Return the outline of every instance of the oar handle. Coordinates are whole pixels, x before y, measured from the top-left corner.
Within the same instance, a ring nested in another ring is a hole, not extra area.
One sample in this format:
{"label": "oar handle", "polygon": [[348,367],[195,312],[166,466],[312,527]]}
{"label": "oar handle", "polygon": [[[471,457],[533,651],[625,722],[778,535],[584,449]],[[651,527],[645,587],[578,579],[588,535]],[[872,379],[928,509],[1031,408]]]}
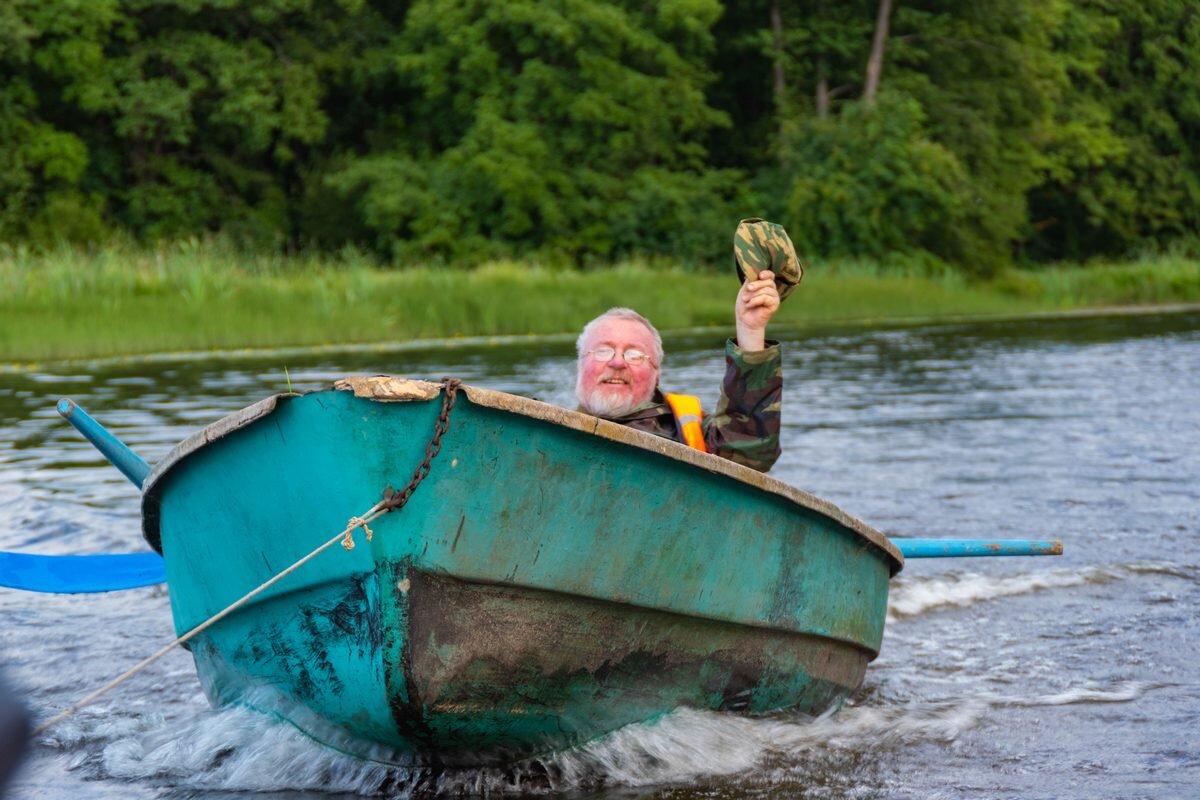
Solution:
{"label": "oar handle", "polygon": [[892,541],[906,558],[968,557],[1062,555],[1063,551],[1062,541],[1010,540],[970,540],[893,538]]}
{"label": "oar handle", "polygon": [[141,488],[151,468],[128,447],[69,398],[62,398],[57,405],[57,412],[67,420],[94,446],[135,485]]}

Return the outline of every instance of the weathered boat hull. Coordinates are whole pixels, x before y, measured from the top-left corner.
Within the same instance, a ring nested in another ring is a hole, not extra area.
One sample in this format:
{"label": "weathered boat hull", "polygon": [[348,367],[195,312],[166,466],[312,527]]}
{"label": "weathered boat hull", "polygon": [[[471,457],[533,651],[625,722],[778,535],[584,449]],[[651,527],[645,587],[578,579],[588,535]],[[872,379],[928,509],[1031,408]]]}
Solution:
{"label": "weathered boat hull", "polygon": [[[324,742],[380,761],[460,764],[505,761],[570,745],[684,705],[756,713],[789,708],[817,714],[837,704],[858,687],[882,637],[888,579],[902,561],[886,538],[836,509],[768,478],[666,441],[529,400],[468,388],[458,402],[432,472],[404,509],[377,520],[371,543],[320,557],[193,641],[198,673],[215,704],[244,703],[275,711]],[[378,381],[347,384],[348,390],[272,399],[209,429],[180,447],[150,477],[144,499],[147,538],[164,553],[176,626],[183,633],[312,550],[381,498],[384,487],[403,485],[422,456],[440,406],[436,385]]]}
{"label": "weathered boat hull", "polygon": [[[789,634],[518,587],[474,584],[413,571],[406,573],[405,623],[383,635],[403,641],[399,662],[381,662],[394,729],[364,738],[355,719],[341,720],[342,727],[359,735],[341,738],[327,728],[338,695],[346,696],[347,686],[334,669],[313,675],[316,666],[327,664],[329,648],[359,646],[359,632],[372,624],[313,629],[308,621],[327,612],[346,614],[346,597],[331,609],[305,604],[298,609],[309,633],[283,637],[271,621],[253,626],[227,661],[211,639],[195,651],[207,692],[220,705],[244,703],[282,714],[315,736],[361,756],[397,763],[432,760],[445,765],[503,763],[569,745],[684,705],[749,713],[796,707],[816,714],[839,703],[861,683],[870,655],[859,648],[798,634]],[[295,700],[321,712],[317,719],[297,711]],[[288,688],[285,695],[259,691],[265,685]]]}

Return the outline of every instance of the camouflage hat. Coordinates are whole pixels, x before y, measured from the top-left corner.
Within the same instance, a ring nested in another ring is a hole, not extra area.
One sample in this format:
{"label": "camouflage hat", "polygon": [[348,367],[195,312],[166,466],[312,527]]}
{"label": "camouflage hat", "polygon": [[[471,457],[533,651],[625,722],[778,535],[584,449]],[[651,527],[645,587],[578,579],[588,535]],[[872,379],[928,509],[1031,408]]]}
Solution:
{"label": "camouflage hat", "polygon": [[756,218],[741,220],[736,230],[734,238],[735,269],[742,281],[757,279],[758,273],[763,270],[771,270],[775,275],[775,283],[781,299],[785,299],[795,288],[803,277],[804,267],[783,225]]}

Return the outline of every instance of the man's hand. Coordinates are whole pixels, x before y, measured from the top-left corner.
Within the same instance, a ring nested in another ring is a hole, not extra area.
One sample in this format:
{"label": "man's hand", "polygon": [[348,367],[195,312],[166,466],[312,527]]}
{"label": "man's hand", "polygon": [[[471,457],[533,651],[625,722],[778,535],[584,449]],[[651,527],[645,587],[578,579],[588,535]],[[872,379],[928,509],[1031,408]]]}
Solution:
{"label": "man's hand", "polygon": [[735,316],[738,346],[746,352],[761,351],[765,345],[765,332],[769,321],[778,309],[781,301],[774,279],[774,273],[769,270],[759,271],[757,280],[744,282],[735,301]]}

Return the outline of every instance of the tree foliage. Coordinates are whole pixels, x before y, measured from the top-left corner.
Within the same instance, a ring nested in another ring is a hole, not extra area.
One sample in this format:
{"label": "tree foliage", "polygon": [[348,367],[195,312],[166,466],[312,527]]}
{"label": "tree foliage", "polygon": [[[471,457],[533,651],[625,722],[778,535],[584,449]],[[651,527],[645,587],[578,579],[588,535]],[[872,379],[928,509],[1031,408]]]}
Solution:
{"label": "tree foliage", "polygon": [[792,223],[792,235],[804,252],[818,252],[835,256],[865,256],[882,259],[894,254],[931,253],[948,260],[967,262],[974,256],[972,232],[973,187],[966,166],[946,147],[929,138],[924,111],[914,99],[885,94],[873,108],[855,104],[833,119],[819,120],[806,117],[784,135],[787,158],[783,169],[792,181],[785,214]]}
{"label": "tree foliage", "polygon": [[1048,139],[1041,183],[1031,192],[1032,221],[1037,231],[1029,243],[1032,254],[1041,258],[1079,258],[1094,254],[1119,255],[1142,249],[1159,249],[1174,244],[1200,250],[1200,82],[1195,78],[1200,65],[1200,7],[1194,3],[1160,0],[1129,4],[1114,0],[1091,0],[1067,6],[1063,23],[1055,31],[1054,51],[1070,85],[1057,114],[1052,138]]}
{"label": "tree foliage", "polygon": [[721,10],[713,0],[674,0],[656,3],[603,3],[575,0],[560,3],[417,0],[408,11],[402,30],[383,44],[371,80],[377,87],[386,85],[407,114],[381,123],[395,133],[367,132],[379,145],[360,153],[344,153],[325,184],[351,205],[376,245],[403,258],[440,258],[468,262],[515,252],[542,252],[575,260],[642,253],[695,256],[711,250],[709,235],[722,227],[718,210],[737,185],[727,174],[709,169],[702,137],[727,118],[705,101],[712,24]]}
{"label": "tree foliage", "polygon": [[739,217],[766,214],[785,223],[810,256],[914,254],[985,274],[1012,259],[1051,260],[1200,246],[1200,12],[1192,0],[995,0],[894,0],[876,102],[862,100],[880,0],[659,0],[503,0],[7,0],[0,13],[0,239],[97,241],[121,232],[150,241],[215,232],[252,248],[357,247],[396,261],[468,264],[512,254],[585,264],[636,255],[723,262],[731,229]]}

